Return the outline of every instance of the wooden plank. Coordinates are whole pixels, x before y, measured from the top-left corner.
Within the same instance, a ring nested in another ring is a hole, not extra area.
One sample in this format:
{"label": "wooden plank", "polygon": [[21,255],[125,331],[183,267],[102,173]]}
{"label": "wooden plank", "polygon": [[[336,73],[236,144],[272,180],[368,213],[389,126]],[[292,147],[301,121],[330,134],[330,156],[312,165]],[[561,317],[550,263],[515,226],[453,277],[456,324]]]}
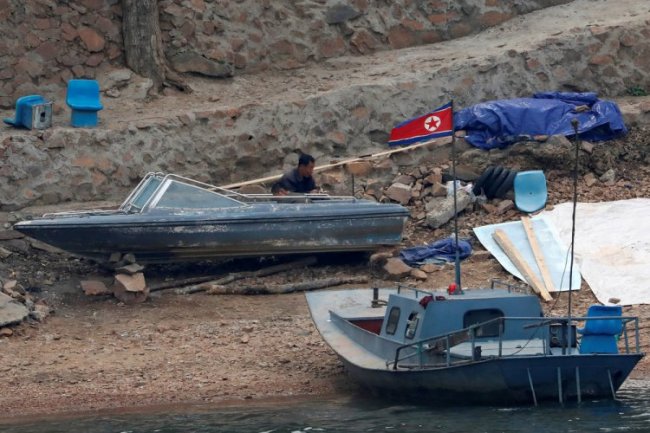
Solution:
{"label": "wooden plank", "polygon": [[544,301],[549,302],[553,299],[543,284],[538,278],[521,255],[505,232],[501,230],[495,230],[493,237],[496,242],[503,250],[516,267],[523,275],[527,282],[533,289],[536,293],[540,295]]}
{"label": "wooden plank", "polygon": [[528,216],[522,216],[521,220],[529,242],[535,259],[543,280],[545,287],[548,292],[552,291],[556,291],[553,280],[545,261],[543,253],[540,247],[532,226],[532,222]]}
{"label": "wooden plank", "polygon": [[[405,147],[380,152],[373,154],[362,155],[334,163],[315,167],[313,172],[317,172],[341,166],[349,163],[386,156],[411,150],[435,143],[443,144],[445,141],[451,139],[447,137],[435,139]],[[226,185],[219,187],[225,189],[232,189],[254,184],[265,183],[281,179],[282,174],[275,175]]]}

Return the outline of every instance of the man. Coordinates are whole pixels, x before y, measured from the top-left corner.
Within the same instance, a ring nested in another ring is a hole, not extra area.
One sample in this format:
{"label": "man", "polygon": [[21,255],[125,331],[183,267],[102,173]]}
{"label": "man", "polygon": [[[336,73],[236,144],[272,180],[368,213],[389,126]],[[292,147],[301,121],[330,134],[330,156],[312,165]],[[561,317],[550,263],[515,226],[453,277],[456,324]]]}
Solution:
{"label": "man", "polygon": [[278,195],[285,195],[290,192],[297,193],[308,193],[317,189],[315,182],[312,176],[315,165],[315,160],[310,154],[301,154],[298,161],[298,166],[284,174],[278,182],[273,185],[272,190],[273,194]]}

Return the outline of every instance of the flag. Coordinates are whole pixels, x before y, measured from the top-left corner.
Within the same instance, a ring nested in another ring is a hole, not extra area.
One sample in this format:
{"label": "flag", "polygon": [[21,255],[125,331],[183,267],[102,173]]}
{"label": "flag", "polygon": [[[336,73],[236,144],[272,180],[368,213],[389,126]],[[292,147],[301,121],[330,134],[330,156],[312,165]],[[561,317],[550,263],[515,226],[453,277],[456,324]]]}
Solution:
{"label": "flag", "polygon": [[441,137],[453,135],[453,110],[452,101],[422,116],[404,121],[392,129],[388,142],[389,146],[403,146],[410,145],[417,142],[425,141]]}

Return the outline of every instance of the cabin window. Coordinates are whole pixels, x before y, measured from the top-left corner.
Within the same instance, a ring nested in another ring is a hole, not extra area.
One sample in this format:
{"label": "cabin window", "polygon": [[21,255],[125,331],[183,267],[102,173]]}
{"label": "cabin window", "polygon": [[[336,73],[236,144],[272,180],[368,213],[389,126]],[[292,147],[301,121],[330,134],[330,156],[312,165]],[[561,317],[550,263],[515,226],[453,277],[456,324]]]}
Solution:
{"label": "cabin window", "polygon": [[400,309],[397,307],[392,307],[389,314],[386,326],[386,333],[390,335],[394,335],[396,331],[400,316]]}
{"label": "cabin window", "polygon": [[[465,329],[473,325],[504,317],[503,311],[496,309],[482,309],[480,310],[471,310],[464,314],[463,325]],[[495,321],[480,327],[476,331],[476,337],[499,337],[499,321]]]}
{"label": "cabin window", "polygon": [[419,322],[419,315],[417,312],[413,312],[409,315],[408,320],[406,326],[405,337],[408,339],[413,339],[415,335]]}
{"label": "cabin window", "polygon": [[190,185],[178,182],[171,182],[159,200],[155,205],[156,208],[175,208],[198,209],[240,207],[243,203],[218,194]]}
{"label": "cabin window", "polygon": [[138,210],[141,210],[161,183],[161,179],[153,176],[147,179],[133,198],[131,199],[130,206]]}

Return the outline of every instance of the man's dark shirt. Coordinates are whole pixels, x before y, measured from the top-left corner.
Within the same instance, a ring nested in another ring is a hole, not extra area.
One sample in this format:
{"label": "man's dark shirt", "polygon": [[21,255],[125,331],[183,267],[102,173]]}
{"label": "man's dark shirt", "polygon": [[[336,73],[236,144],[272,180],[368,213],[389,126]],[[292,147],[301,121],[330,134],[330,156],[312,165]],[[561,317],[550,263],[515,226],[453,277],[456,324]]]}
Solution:
{"label": "man's dark shirt", "polygon": [[290,192],[303,193],[307,193],[317,188],[314,181],[312,177],[303,177],[298,173],[298,169],[294,168],[283,175],[281,179],[278,182],[282,188]]}

